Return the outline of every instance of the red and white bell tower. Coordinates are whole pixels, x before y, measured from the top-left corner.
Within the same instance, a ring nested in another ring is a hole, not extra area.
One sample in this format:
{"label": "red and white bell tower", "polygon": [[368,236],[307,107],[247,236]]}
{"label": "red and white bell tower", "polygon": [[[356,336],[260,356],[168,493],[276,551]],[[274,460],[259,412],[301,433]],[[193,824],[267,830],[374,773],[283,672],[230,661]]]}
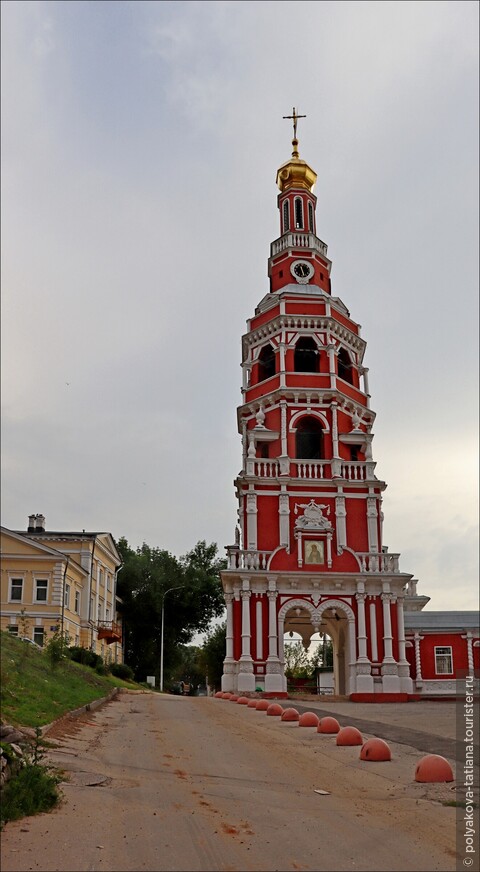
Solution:
{"label": "red and white bell tower", "polygon": [[298,116],[293,109],[294,136],[292,157],[277,170],[280,235],[271,245],[268,267],[270,290],[259,303],[242,339],[243,398],[237,414],[243,449],[243,464],[235,483],[239,506],[235,545],[227,547],[228,568],[221,574],[227,609],[227,635],[222,690],[248,692],[260,688],[273,696],[286,695],[283,640],[285,631],[299,632],[306,647],[314,632],[328,633],[334,644],[335,693],[358,699],[407,699],[413,690],[405,651],[404,600],[415,593],[411,575],[399,571],[399,555],[389,553],[382,540],[382,494],[387,485],[375,475],[372,445],[375,415],[370,406],[367,370],[363,363],[366,345],[345,304],[331,293],[331,267],[326,244],[316,235],[316,173],[299,155],[296,128]]}

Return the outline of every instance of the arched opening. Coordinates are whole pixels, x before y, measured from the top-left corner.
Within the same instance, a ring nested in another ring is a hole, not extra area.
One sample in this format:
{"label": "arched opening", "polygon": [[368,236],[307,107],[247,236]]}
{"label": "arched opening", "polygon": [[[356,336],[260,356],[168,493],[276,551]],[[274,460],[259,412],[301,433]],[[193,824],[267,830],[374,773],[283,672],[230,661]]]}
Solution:
{"label": "arched opening", "polygon": [[321,459],[323,455],[323,433],[321,424],[316,418],[310,417],[306,417],[301,419],[297,427],[296,434],[296,459]]}
{"label": "arched opening", "polygon": [[350,356],[346,349],[342,347],[338,354],[338,376],[345,381],[352,385],[353,385],[353,367]]}
{"label": "arched opening", "polygon": [[319,352],[315,340],[311,337],[300,337],[295,347],[294,358],[294,368],[295,372],[310,372],[314,373],[319,371]]}
{"label": "arched opening", "polygon": [[283,202],[283,232],[286,233],[290,228],[289,205],[288,199]]}
{"label": "arched opening", "polygon": [[301,692],[303,683],[307,692],[341,696],[348,695],[353,689],[349,672],[350,650],[355,632],[350,607],[341,608],[343,604],[334,601],[331,606],[324,609],[318,617],[312,605],[299,598],[282,608],[279,615],[283,643],[282,652],[285,691]]}
{"label": "arched opening", "polygon": [[263,347],[259,355],[258,362],[258,380],[262,381],[269,378],[274,375],[276,370],[275,361],[275,354],[272,345],[268,344]]}
{"label": "arched opening", "polygon": [[314,233],[314,214],[313,205],[309,200],[308,205],[309,226],[309,230]]}
{"label": "arched opening", "polygon": [[303,229],[304,225],[303,212],[303,203],[301,197],[296,197],[294,201],[295,219],[295,229]]}

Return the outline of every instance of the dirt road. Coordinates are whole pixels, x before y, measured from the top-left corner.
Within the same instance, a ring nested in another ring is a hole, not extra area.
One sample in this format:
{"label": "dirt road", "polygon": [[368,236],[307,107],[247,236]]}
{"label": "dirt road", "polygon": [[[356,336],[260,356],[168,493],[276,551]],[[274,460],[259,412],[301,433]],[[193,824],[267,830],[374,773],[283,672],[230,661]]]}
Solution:
{"label": "dirt road", "polygon": [[388,763],[360,762],[358,747],[336,747],[334,737],[320,735],[315,730],[291,726],[248,707],[212,698],[120,694],[116,699],[78,722],[66,724],[48,736],[58,743],[50,757],[67,772],[63,805],[52,813],[8,824],[2,836],[1,860],[3,872],[26,872],[32,870],[67,872],[142,870],[149,872],[268,872],[292,870],[382,870],[454,870],[455,809],[441,805],[441,800],[452,799],[451,785],[417,785],[412,778],[421,753],[407,746],[391,744],[394,759]]}

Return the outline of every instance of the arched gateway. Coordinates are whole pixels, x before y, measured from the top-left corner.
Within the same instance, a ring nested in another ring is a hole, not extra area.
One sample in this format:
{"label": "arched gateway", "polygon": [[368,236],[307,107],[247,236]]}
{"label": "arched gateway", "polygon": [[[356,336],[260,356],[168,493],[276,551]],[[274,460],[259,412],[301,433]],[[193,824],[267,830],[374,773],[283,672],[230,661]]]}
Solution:
{"label": "arched gateway", "polygon": [[[286,695],[283,635],[295,627],[306,643],[315,631],[326,632],[334,640],[336,692],[358,699],[407,699],[413,690],[405,648],[404,603],[419,611],[428,599],[417,597],[411,575],[399,572],[399,555],[389,553],[382,540],[382,493],[387,485],[376,477],[372,451],[374,413],[371,408],[366,368],[363,363],[366,344],[343,302],[332,295],[327,245],[316,236],[314,186],[317,174],[299,156],[296,133],[291,158],[277,170],[281,236],[272,243],[268,267],[270,290],[257,307],[242,341],[243,401],[237,412],[243,448],[243,466],[235,482],[238,501],[238,522],[234,545],[228,547],[228,568],[221,574],[227,610],[227,637],[222,690],[248,692],[260,687],[266,694]],[[294,226],[288,217],[301,214],[311,218]]]}

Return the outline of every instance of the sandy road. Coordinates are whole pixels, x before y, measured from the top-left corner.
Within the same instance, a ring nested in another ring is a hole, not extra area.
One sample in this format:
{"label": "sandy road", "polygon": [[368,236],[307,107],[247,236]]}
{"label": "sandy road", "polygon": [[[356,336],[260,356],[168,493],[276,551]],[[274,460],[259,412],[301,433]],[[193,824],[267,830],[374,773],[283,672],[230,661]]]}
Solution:
{"label": "sandy road", "polygon": [[[2,837],[1,858],[3,872],[26,872],[30,870],[73,872],[140,870],[151,872],[268,872],[292,870],[383,870],[453,870],[455,866],[455,809],[441,805],[441,799],[452,798],[451,785],[417,785],[412,778],[419,752],[404,745],[391,747],[395,758],[389,763],[365,763],[358,760],[359,748],[337,748],[334,738],[320,735],[314,730],[291,726],[249,708],[213,698],[121,694],[113,701],[76,723],[67,722],[53,733],[57,745],[50,757],[67,772],[63,805],[54,812],[7,825]],[[329,796],[316,794],[315,789],[329,790]]]}

